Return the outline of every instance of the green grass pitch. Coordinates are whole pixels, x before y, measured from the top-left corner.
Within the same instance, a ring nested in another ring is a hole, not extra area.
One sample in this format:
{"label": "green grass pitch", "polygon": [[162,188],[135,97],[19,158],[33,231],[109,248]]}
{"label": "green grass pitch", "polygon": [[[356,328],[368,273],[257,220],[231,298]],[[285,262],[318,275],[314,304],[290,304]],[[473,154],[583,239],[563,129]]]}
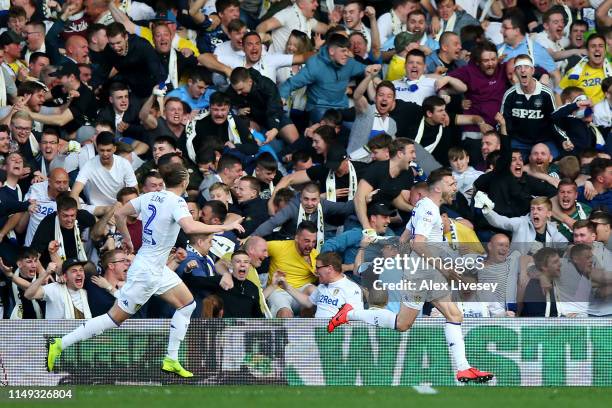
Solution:
{"label": "green grass pitch", "polygon": [[142,387],[128,386],[71,386],[72,398],[60,400],[43,400],[9,399],[9,391],[18,388],[0,387],[0,407],[32,407],[139,408],[212,407],[217,408],[284,407],[288,408],[303,407],[371,408],[419,406],[425,407],[472,408],[486,407],[523,408],[531,407],[544,408],[568,408],[575,407],[586,408],[609,407],[611,390],[607,388],[579,387],[491,387],[475,386],[434,388],[438,394],[430,395],[420,394],[411,387],[317,387],[231,386],[209,387],[185,386]]}

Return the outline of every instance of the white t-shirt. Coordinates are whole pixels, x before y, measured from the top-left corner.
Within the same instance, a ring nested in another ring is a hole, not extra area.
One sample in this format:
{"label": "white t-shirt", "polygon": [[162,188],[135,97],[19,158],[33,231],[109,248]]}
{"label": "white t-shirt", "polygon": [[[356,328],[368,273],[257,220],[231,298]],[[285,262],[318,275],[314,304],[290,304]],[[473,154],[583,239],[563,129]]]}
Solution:
{"label": "white t-shirt", "polygon": [[322,284],[318,285],[315,291],[309,296],[310,300],[317,308],[315,318],[331,318],[337,313],[342,305],[346,303],[350,304],[355,310],[363,310],[362,292],[359,286],[345,276],[343,278],[335,282],[328,284]]}
{"label": "white t-shirt", "polygon": [[[542,31],[532,36],[533,40],[539,44],[547,50],[551,50],[555,52],[562,51],[569,45],[569,39],[563,38],[559,41],[556,42],[551,40],[548,36],[547,31]],[[564,72],[567,65],[567,60],[560,60],[555,62],[557,68]]]}
{"label": "white t-shirt", "polygon": [[231,45],[231,41],[226,41],[221,44],[217,45],[217,46],[214,51],[214,55],[218,57],[223,56],[244,57],[245,55],[244,51],[240,49],[240,50],[237,51],[233,49]]}
{"label": "white t-shirt", "polygon": [[[391,12],[387,12],[380,16],[377,21],[381,46],[386,43],[389,39],[394,36],[393,32],[392,19]],[[400,26],[405,28],[405,24]]]}
{"label": "white t-shirt", "polygon": [[280,53],[284,52],[289,37],[292,30],[296,29],[306,33],[309,38],[311,37],[312,31],[319,22],[314,18],[306,19],[301,10],[295,5],[286,8],[275,14],[273,17],[281,23],[280,27],[273,31],[271,35],[272,39],[272,44],[270,47],[269,52],[274,53]]}
{"label": "white t-shirt", "polygon": [[612,126],[612,105],[606,98],[604,100],[595,105],[593,109],[593,123],[597,126],[609,127]]}
{"label": "white t-shirt", "polygon": [[[143,222],[142,245],[135,258],[132,266],[141,266],[136,270],[144,270],[148,274],[156,273],[161,275],[171,250],[175,245],[178,234],[180,230],[179,220],[186,217],[191,217],[185,200],[172,192],[166,190],[162,191],[146,193],[130,201]],[[142,268],[144,263],[148,268]]]}
{"label": "white t-shirt", "polygon": [[405,228],[411,231],[411,236],[422,235],[426,237],[427,242],[440,243],[444,241],[443,234],[443,225],[439,207],[428,197],[424,197],[418,201],[412,212],[412,215]]}
{"label": "white t-shirt", "polygon": [[[418,81],[408,81],[404,78],[393,81],[396,91],[396,99],[402,100],[408,102],[413,102],[421,105],[425,98],[436,94],[435,85],[435,79],[423,76]],[[417,89],[411,92],[411,85],[416,85]]]}
{"label": "white t-shirt", "polygon": [[[42,300],[46,302],[45,319],[65,319],[66,314],[64,309],[65,305],[64,298],[65,293],[63,289],[62,284],[55,282],[42,286],[44,294]],[[68,289],[73,304],[79,311],[83,312],[83,305],[79,291],[75,291]]]}
{"label": "white t-shirt", "polygon": [[91,205],[113,205],[116,201],[116,195],[119,190],[124,187],[137,187],[137,182],[134,171],[130,162],[119,156],[113,154],[113,164],[110,171],[101,164],[99,156],[92,158],[81,168],[75,181],[85,184],[85,192]]}
{"label": "white t-shirt", "polygon": [[[275,54],[269,53],[262,56],[258,62],[252,67],[261,74],[276,83],[277,79],[277,69],[283,67],[291,66],[293,61],[293,55],[289,54]],[[246,64],[246,57],[237,57],[226,55],[221,55],[217,57],[219,61],[233,69],[237,67],[244,67]]]}

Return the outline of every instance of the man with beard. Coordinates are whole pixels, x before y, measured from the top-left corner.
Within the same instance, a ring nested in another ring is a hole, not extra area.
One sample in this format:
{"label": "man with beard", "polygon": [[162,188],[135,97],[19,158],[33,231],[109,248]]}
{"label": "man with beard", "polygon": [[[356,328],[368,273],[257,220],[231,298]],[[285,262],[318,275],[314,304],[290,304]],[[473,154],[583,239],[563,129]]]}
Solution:
{"label": "man with beard", "polygon": [[[470,366],[465,355],[465,347],[461,327],[462,315],[456,304],[452,302],[448,290],[423,290],[421,281],[425,281],[443,283],[456,276],[456,272],[448,267],[444,267],[441,262],[435,262],[436,267],[418,270],[406,269],[404,279],[416,282],[417,290],[402,290],[402,301],[399,313],[395,313],[387,309],[377,309],[359,310],[347,302],[328,323],[328,333],[332,332],[339,326],[354,321],[360,321],[373,325],[405,332],[412,326],[422,308],[425,301],[430,301],[446,318],[444,332],[453,362],[458,371],[456,377],[460,382],[487,382],[493,378],[493,374],[480,371]],[[445,203],[450,204],[457,191],[457,186],[450,170],[442,168],[431,173],[428,179],[429,193],[417,203],[412,216],[406,227],[406,232],[402,235],[401,242],[411,239],[412,256],[417,257],[416,261],[428,263],[428,259],[442,259],[449,249],[443,238],[443,225],[440,213],[440,206]]]}
{"label": "man with beard", "polygon": [[210,98],[210,112],[206,114],[196,116],[186,127],[187,142],[186,143],[186,151],[188,156],[192,161],[196,161],[196,155],[204,145],[206,141],[212,139],[214,143],[222,146],[226,146],[231,149],[237,149],[242,153],[248,155],[252,155],[257,153],[258,147],[249,129],[249,122],[242,117],[233,115],[230,110],[231,104],[231,100],[229,96],[222,92],[215,92]]}
{"label": "man with beard", "polygon": [[572,68],[567,73],[560,82],[560,88],[566,88],[572,86],[581,87],[588,98],[592,101],[593,105],[597,104],[605,98],[601,85],[602,81],[607,77],[612,76],[612,64],[606,60],[606,46],[605,37],[596,33],[589,36],[586,44],[587,50],[587,56],[583,58]]}
{"label": "man with beard", "polygon": [[[460,79],[469,88],[465,94],[464,113],[480,115],[489,126],[496,126],[495,114],[499,112],[502,102],[502,98],[507,87],[507,80],[505,74],[505,68],[498,59],[496,46],[488,41],[476,46],[471,54],[471,59],[468,64],[449,73],[450,76]],[[480,147],[481,131],[475,126],[464,127],[463,138],[470,157],[479,157],[477,152]]]}
{"label": "man with beard", "polygon": [[545,197],[537,197],[532,200],[529,214],[524,216],[511,218],[500,215],[486,205],[483,208],[483,215],[492,226],[512,233],[512,242],[518,245],[530,244],[534,242],[539,242],[547,246],[555,246],[555,244],[568,242],[567,238],[559,232],[555,224],[550,221],[552,214],[552,204],[549,198]]}
{"label": "man with beard", "polygon": [[44,303],[38,300],[29,300],[24,297],[24,293],[31,284],[44,269],[39,261],[39,253],[31,248],[23,247],[20,251],[17,260],[17,269],[14,273],[12,268],[7,267],[0,258],[0,268],[10,282],[9,292],[13,309],[10,315],[11,319],[43,319],[45,307]]}
{"label": "man with beard", "polygon": [[533,78],[534,68],[532,59],[527,55],[518,55],[514,61],[515,73],[518,78],[518,83],[508,90],[504,95],[502,102],[501,112],[503,112],[506,123],[506,129],[512,141],[512,147],[521,150],[525,159],[532,147],[537,143],[545,143],[549,148],[554,158],[559,155],[557,143],[562,145],[565,151],[573,150],[573,145],[564,133],[560,135],[558,130],[554,127],[551,115],[556,109],[555,98],[552,90]]}
{"label": "man with beard", "polygon": [[280,237],[291,237],[294,233],[295,229],[300,225],[302,221],[311,221],[317,228],[317,239],[316,246],[320,249],[326,236],[334,235],[336,228],[331,222],[331,217],[336,216],[340,216],[347,217],[354,213],[353,201],[343,202],[335,202],[320,198],[320,185],[310,182],[302,190],[300,197],[294,199],[285,207],[279,211],[271,218],[260,225],[251,235],[266,237],[272,234],[277,227],[282,227],[278,233]]}
{"label": "man with beard", "polygon": [[129,256],[122,249],[114,249],[104,253],[101,258],[100,263],[102,270],[102,274],[92,276],[86,279],[84,286],[88,296],[92,317],[100,316],[108,311],[116,300],[114,294],[119,289],[125,284],[127,277],[127,271],[131,263]]}
{"label": "man with beard", "polygon": [[28,287],[24,294],[25,298],[32,300],[44,300],[46,303],[46,308],[45,319],[51,320],[64,319],[88,319],[92,317],[87,297],[87,292],[84,288],[85,278],[84,265],[88,262],[71,258],[63,262],[62,267],[62,276],[65,283],[59,283],[55,282],[46,284],[50,275],[55,272],[56,264],[50,263],[46,270]]}
{"label": "man with beard", "polygon": [[524,166],[524,171],[528,174],[536,178],[543,180],[556,187],[558,186],[560,177],[559,173],[560,171],[558,166],[552,162],[553,158],[547,145],[542,143],[538,143],[532,147],[529,157],[529,163]]}

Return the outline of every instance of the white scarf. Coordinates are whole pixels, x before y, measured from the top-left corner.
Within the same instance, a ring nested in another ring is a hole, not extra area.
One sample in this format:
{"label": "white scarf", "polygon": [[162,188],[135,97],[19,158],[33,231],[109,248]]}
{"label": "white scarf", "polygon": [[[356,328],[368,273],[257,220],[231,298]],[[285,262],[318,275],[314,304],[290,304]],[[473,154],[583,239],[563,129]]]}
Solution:
{"label": "white scarf", "polygon": [[[527,43],[527,52],[529,56],[534,63],[535,65],[535,58],[533,48],[533,44],[529,36],[527,35],[526,34],[525,39]],[[505,42],[500,48],[498,51],[498,56],[501,57],[504,53],[506,46]]]}
{"label": "white scarf", "polygon": [[[441,139],[443,132],[443,126],[438,124],[439,128],[438,133],[437,133],[435,141],[431,144],[427,146],[423,146],[425,150],[427,150],[431,154],[438,144]],[[422,138],[424,133],[425,124],[425,120],[424,116],[421,120],[416,136],[414,140],[415,142],[420,144]]]}
{"label": "white scarf", "polygon": [[309,37],[311,36],[311,32],[310,27],[306,18],[303,14],[301,10],[297,5],[295,2],[292,7],[296,14],[298,18],[299,24],[299,26],[294,28],[296,29],[303,32],[307,34],[308,38]]}
{"label": "white scarf", "polygon": [[[322,206],[319,202],[317,209],[317,251],[320,251],[324,241],[324,220]],[[306,218],[304,208],[300,203],[298,218],[297,223],[298,227],[302,221]]]}
{"label": "white scarf", "polygon": [[40,151],[39,144],[34,135],[32,134],[34,133],[30,133],[29,138],[29,142],[33,155],[34,156],[38,155],[38,154]]}
{"label": "white scarf", "polygon": [[457,250],[459,242],[458,237],[455,221],[449,219],[450,232],[450,236],[451,240],[450,240],[449,244],[452,249]]}
{"label": "white scarf", "polygon": [[222,258],[225,254],[234,252],[236,246],[234,242],[228,238],[218,234],[213,235],[211,247],[209,251],[219,258]]}
{"label": "white scarf", "polygon": [[196,161],[196,154],[195,150],[193,146],[193,139],[197,136],[196,129],[196,123],[210,114],[211,113],[207,110],[202,111],[191,120],[187,124],[185,128],[186,138],[187,136],[186,144],[188,156],[195,164]]}
{"label": "white scarf", "polygon": [[456,12],[454,12],[445,24],[443,23],[441,28],[439,32],[437,33],[436,37],[436,41],[439,41],[442,34],[445,32],[449,31],[453,31],[456,21],[457,17],[456,16]]}
{"label": "white scarf", "polygon": [[479,19],[480,22],[483,22],[485,20],[489,13],[493,2],[495,0],[487,0],[483,8],[482,9],[482,13]]}
{"label": "white scarf", "polygon": [[598,128],[592,123],[587,124],[591,130],[594,134],[596,139],[596,145],[597,147],[601,147],[605,146],[606,142]]}
{"label": "white scarf", "polygon": [[[588,62],[588,58],[589,57],[585,56],[569,71],[568,76],[569,79],[578,79]],[[612,77],[612,64],[606,59],[604,59],[604,63],[603,68],[605,77]],[[573,76],[576,78],[571,78]]]}
{"label": "white scarf", "polygon": [[[206,271],[206,275],[210,277],[215,275],[214,261],[213,260],[208,254],[204,255],[203,255],[194,247],[190,244],[188,243],[186,246],[186,251],[194,253],[200,257],[206,259],[206,262],[208,270]],[[213,254],[217,255],[217,254],[213,252]],[[213,236],[213,240],[214,242],[214,238]],[[211,245],[211,249],[212,251],[212,247]]]}
{"label": "white scarf", "polygon": [[[17,183],[16,182],[14,190],[16,191],[17,195],[18,201],[23,201],[23,194],[19,184]],[[17,239],[17,236],[14,229],[12,229],[7,233],[7,237],[11,239]],[[10,185],[5,183],[5,186],[12,188]],[[43,160],[44,162],[44,157]]]}
{"label": "white scarf", "polygon": [[[14,299],[16,303],[14,308],[11,314],[10,319],[23,319],[23,307],[21,298],[19,296],[19,292],[17,284],[14,282],[12,282],[12,290]],[[36,317],[36,319],[43,319],[43,314],[37,299],[31,300]],[[15,274],[19,275],[19,269],[15,270]]]}
{"label": "white scarf", "polygon": [[[69,291],[65,283],[60,285],[63,291],[64,313],[64,319],[75,319],[74,305]],[[83,313],[85,319],[91,319],[92,317],[88,302],[87,293],[84,289],[80,289],[77,291],[81,299],[83,310],[79,310]]]}
{"label": "white scarf", "polygon": [[167,80],[166,78],[166,83],[171,83],[174,89],[177,89],[179,85],[179,81],[177,59],[177,53],[176,49],[178,48],[179,37],[175,34],[172,41],[169,58],[168,69],[169,74]]}
{"label": "white scarf", "polygon": [[569,37],[570,33],[570,28],[573,22],[573,18],[572,13],[570,9],[567,5],[563,4],[562,5],[562,6],[568,19],[566,24],[564,28],[564,34],[563,32],[564,37]]}
{"label": "white scarf", "polygon": [[228,115],[228,138],[230,142],[236,145],[237,144],[242,144],[241,139],[235,121],[231,112]]}
{"label": "white scarf", "polygon": [[404,31],[407,31],[407,27],[405,23],[402,23],[400,19],[397,15],[393,9],[390,12],[391,21],[392,35],[396,35]]}
{"label": "white scarf", "polygon": [[[66,253],[63,238],[59,221],[59,215],[56,215],[55,220],[55,224],[54,239],[60,243],[58,254],[63,261],[67,260],[66,259]],[[79,221],[75,220],[73,231],[74,231],[74,237],[77,248],[77,257],[79,261],[87,261],[87,258],[83,244],[80,237],[80,232],[78,226],[78,222]]]}
{"label": "white scarf", "polygon": [[0,107],[2,107],[6,106],[7,102],[6,86],[4,76],[4,70],[1,66],[0,69]]}
{"label": "white scarf", "polygon": [[[330,171],[326,180],[326,199],[330,201],[336,202],[336,180],[334,171]],[[349,192],[348,199],[349,201],[354,199],[356,192],[358,183],[356,173],[354,167],[350,161],[348,161],[349,171]]]}

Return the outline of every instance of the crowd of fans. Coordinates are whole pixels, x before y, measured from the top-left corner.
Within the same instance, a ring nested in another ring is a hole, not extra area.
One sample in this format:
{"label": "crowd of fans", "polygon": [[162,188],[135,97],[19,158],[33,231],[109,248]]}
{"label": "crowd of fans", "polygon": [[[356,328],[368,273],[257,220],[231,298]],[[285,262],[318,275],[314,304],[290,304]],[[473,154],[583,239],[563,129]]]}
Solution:
{"label": "crowd of fans", "polygon": [[[376,280],[393,281],[396,271],[372,272],[379,258],[392,258],[406,251],[407,225],[416,202],[429,194],[428,174],[444,166],[457,183],[454,197],[441,208],[446,244],[459,256],[479,257],[485,268],[461,275],[466,282],[499,282],[501,288],[491,300],[466,290],[454,294],[466,317],[553,316],[612,316],[612,0],[393,0],[389,1],[245,0],[9,0],[0,14],[0,317],[22,319],[87,318],[105,313],[115,301],[114,293],[124,284],[133,254],[150,242],[147,219],[128,218],[129,245],[116,226],[114,211],[141,194],[164,189],[163,166],[180,162],[191,174],[186,199],[192,217],[210,225],[230,224],[241,219],[243,228],[213,235],[181,233],[167,263],[195,294],[197,317],[332,317],[344,303],[398,310],[400,295],[377,289]],[[172,317],[170,307],[154,298],[139,309],[135,317]],[[437,316],[437,310],[425,307],[423,314]]]}

